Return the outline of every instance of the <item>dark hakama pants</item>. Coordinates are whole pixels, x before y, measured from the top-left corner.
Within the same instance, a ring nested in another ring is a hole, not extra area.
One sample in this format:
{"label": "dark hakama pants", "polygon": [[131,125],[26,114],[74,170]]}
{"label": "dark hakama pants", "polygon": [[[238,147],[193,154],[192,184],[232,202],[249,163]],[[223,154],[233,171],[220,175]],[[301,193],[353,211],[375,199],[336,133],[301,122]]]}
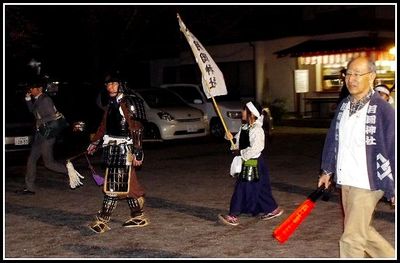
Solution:
{"label": "dark hakama pants", "polygon": [[264,159],[262,154],[258,159],[258,166],[260,177],[259,181],[253,181],[249,182],[240,180],[242,179],[237,179],[234,190],[231,200],[230,205],[230,215],[249,214],[255,216],[261,214],[266,214],[271,212],[275,210],[278,206],[272,194],[269,173],[269,168],[267,164]]}

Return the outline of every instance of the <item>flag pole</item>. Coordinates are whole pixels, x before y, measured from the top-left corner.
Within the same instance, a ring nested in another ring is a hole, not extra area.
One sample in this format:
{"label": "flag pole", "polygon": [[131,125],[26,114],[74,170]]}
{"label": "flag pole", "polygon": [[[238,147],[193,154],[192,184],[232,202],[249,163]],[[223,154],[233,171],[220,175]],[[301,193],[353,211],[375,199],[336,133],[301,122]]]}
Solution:
{"label": "flag pole", "polygon": [[[207,85],[208,90],[211,96],[211,98],[213,102],[215,108],[218,115],[221,120],[223,126],[226,133],[231,132],[229,131],[228,130],[226,124],[223,117],[221,113],[214,97],[214,96],[211,95],[209,86]],[[231,145],[234,149],[235,147],[235,143],[234,145],[233,139],[230,139]]]}

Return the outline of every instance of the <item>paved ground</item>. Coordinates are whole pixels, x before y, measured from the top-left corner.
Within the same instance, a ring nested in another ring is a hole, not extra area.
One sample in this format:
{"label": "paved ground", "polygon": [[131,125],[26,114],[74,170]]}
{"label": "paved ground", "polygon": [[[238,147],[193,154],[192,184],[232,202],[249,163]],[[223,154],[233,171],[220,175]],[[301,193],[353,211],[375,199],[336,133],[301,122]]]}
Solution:
{"label": "paved ground", "polygon": [[[92,232],[86,227],[102,203],[102,193],[91,178],[85,158],[74,161],[75,168],[85,175],[84,185],[78,189],[70,190],[65,176],[52,173],[40,166],[37,180],[38,190],[35,196],[18,196],[13,192],[22,185],[25,166],[17,163],[11,156],[7,156],[5,167],[4,220],[3,257],[7,259],[24,258],[86,259],[95,258],[154,258],[275,259],[338,258],[338,240],[342,231],[342,215],[339,203],[339,193],[335,191],[328,202],[318,201],[314,210],[285,244],[281,244],[272,237],[272,232],[316,187],[319,160],[326,129],[321,128],[276,127],[272,143],[267,151],[267,160],[270,166],[273,195],[285,212],[281,217],[266,221],[245,215],[240,218],[241,224],[234,228],[217,223],[217,214],[227,212],[234,182],[228,175],[231,156],[228,150],[229,144],[225,142],[216,142],[208,139],[159,144],[146,144],[145,149],[145,163],[138,173],[140,181],[147,190],[146,212],[151,222],[149,226],[138,229],[126,229],[120,225],[128,218],[129,210],[125,201],[119,202],[110,222],[112,231],[99,235]],[[373,225],[390,242],[395,245],[395,212],[387,203],[379,202]],[[99,155],[91,159],[96,170],[101,171]]]}

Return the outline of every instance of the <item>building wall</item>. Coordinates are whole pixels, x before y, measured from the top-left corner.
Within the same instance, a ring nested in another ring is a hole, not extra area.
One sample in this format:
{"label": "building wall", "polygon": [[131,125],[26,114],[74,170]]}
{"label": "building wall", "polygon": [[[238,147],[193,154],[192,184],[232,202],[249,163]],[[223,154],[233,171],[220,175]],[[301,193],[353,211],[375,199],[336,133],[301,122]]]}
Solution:
{"label": "building wall", "polygon": [[257,75],[256,80],[256,92],[258,101],[264,103],[272,103],[277,100],[282,100],[285,102],[286,110],[292,112],[296,110],[296,96],[294,88],[294,70],[297,69],[297,58],[291,57],[277,58],[274,52],[290,47],[306,40],[306,37],[290,37],[274,40],[257,42],[256,45],[257,54],[256,59],[256,69]]}
{"label": "building wall", "polygon": [[[367,31],[334,34],[330,34],[315,36],[305,36],[289,37],[273,40],[220,45],[216,46],[204,46],[216,63],[243,61],[254,61],[255,98],[262,104],[271,103],[277,100],[284,101],[287,112],[304,111],[304,103],[302,99],[302,94],[296,94],[294,86],[294,70],[300,68],[297,57],[285,57],[279,58],[273,53],[288,48],[311,39],[329,39],[350,37],[368,35]],[[163,83],[163,69],[167,67],[192,64],[196,63],[188,45],[188,52],[182,52],[179,58],[154,60],[150,62],[151,78],[151,85],[156,86]],[[310,67],[310,90],[315,90],[319,82],[316,78],[317,75],[315,67]],[[393,36],[393,32],[381,32],[379,36]]]}
{"label": "building wall", "polygon": [[[254,60],[254,49],[250,43],[241,43],[237,44],[232,44],[213,46],[204,46],[208,52],[212,57],[216,63],[241,61],[245,61]],[[182,52],[178,58],[170,59],[164,59],[154,60],[150,62],[151,80],[151,85],[155,86],[159,85],[163,83],[163,68],[168,67],[183,65],[196,64],[193,55],[188,44],[187,48],[189,51]]]}
{"label": "building wall", "polygon": [[[295,97],[293,85],[293,72],[296,68],[297,58],[278,58],[273,53],[279,50],[293,45],[304,40],[304,37],[296,38],[288,38],[271,41],[249,42],[205,47],[216,63],[243,61],[254,61],[255,72],[255,91],[256,99],[262,103],[270,103],[277,99],[284,99],[287,103],[287,110],[294,111],[294,103]],[[168,67],[182,65],[192,64],[196,63],[190,50],[182,53],[179,58],[171,59],[164,59],[154,60],[150,62],[151,78],[151,85],[156,86],[163,83],[163,68]]]}

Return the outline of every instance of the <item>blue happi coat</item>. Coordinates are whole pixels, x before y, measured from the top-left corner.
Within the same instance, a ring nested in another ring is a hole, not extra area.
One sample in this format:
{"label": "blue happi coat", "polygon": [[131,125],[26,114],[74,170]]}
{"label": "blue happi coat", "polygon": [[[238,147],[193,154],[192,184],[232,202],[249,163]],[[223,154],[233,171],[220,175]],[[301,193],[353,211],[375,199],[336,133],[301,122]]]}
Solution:
{"label": "blue happi coat", "polygon": [[[385,192],[384,196],[389,199],[395,195],[395,112],[392,106],[381,98],[376,91],[371,97],[367,112],[365,130],[365,138],[368,176],[371,190],[381,190]],[[325,142],[322,154],[321,169],[325,171],[335,173],[336,171],[337,157],[339,142],[339,124],[345,108],[350,102],[348,96],[340,103],[330,126]]]}

